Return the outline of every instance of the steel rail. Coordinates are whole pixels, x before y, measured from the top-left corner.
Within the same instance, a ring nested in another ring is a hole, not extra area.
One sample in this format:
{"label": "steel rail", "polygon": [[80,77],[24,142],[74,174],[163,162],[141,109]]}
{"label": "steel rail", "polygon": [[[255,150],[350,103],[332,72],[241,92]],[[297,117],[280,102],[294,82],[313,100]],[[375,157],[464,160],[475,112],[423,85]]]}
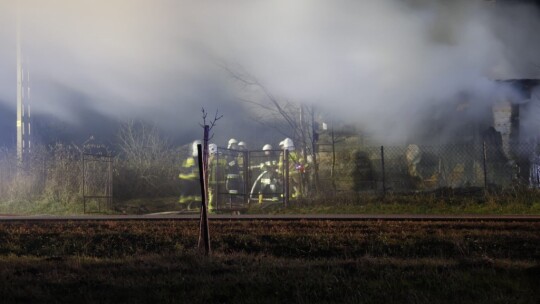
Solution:
{"label": "steel rail", "polygon": [[[216,214],[208,216],[210,221],[437,221],[441,222],[446,221],[494,221],[517,222],[540,222],[540,215],[420,215],[416,214],[412,215],[394,214],[307,214],[273,215],[256,214],[250,215],[237,215]],[[0,222],[29,221],[33,222],[46,221],[154,221],[167,220],[190,221],[199,220],[199,214],[160,213],[162,214],[128,215],[79,215],[65,216],[43,215],[22,216],[14,215],[0,215]]]}

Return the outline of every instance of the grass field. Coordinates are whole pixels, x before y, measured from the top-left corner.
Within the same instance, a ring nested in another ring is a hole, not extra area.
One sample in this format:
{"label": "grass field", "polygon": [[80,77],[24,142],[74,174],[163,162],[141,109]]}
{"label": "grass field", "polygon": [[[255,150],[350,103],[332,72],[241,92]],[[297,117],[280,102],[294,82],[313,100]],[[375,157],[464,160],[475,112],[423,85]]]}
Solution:
{"label": "grass field", "polygon": [[[259,204],[254,200],[245,212],[253,214],[446,214],[450,215],[459,214],[510,215],[524,214],[533,215],[540,215],[540,189],[520,188],[485,192],[484,188],[464,188],[460,189],[442,188],[435,191],[420,193],[389,193],[384,196],[366,193],[340,193],[329,196],[317,196],[296,200],[291,200],[289,206],[285,207],[282,203],[267,203]],[[98,201],[88,202],[87,209],[89,213],[121,214],[144,214],[171,211],[180,212],[186,207],[178,203],[178,197],[155,197],[151,198],[141,198],[121,201],[117,199],[108,209],[103,202],[98,213]],[[42,214],[63,215],[80,214],[84,213],[82,200],[65,203],[46,200],[38,201],[0,201],[0,214],[14,214],[25,215]]]}
{"label": "grass field", "polygon": [[210,224],[213,254],[207,258],[196,251],[198,221],[106,221],[102,222],[0,222],[0,293],[3,303],[87,302],[108,303],[114,302],[231,303],[538,303],[540,299],[538,284],[540,279],[540,222],[486,222],[324,221],[271,222],[259,221],[215,221]]}
{"label": "grass field", "polygon": [[337,195],[329,199],[304,199],[291,202],[287,208],[265,208],[254,204],[248,212],[253,213],[305,214],[446,214],[450,215],[465,214],[501,215],[520,214],[540,214],[540,191],[533,189],[508,190],[504,192],[486,192],[481,188],[470,188],[468,189],[441,189],[428,193],[410,193],[404,194],[390,193],[385,196],[365,194],[351,195]]}

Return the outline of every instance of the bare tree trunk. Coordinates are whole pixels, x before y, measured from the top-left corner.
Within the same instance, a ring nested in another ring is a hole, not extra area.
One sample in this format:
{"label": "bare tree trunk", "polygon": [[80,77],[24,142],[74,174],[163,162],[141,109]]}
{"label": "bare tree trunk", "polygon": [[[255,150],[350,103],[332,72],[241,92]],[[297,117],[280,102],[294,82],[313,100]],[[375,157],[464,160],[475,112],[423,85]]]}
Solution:
{"label": "bare tree trunk", "polygon": [[207,185],[208,183],[207,165],[208,155],[208,142],[209,126],[205,124],[204,129],[204,145],[206,149],[202,150],[202,145],[197,145],[198,152],[199,170],[199,176],[201,188],[201,205],[200,224],[198,244],[199,250],[204,244],[205,255],[209,255],[211,252],[210,239],[208,217],[207,203],[208,191]]}

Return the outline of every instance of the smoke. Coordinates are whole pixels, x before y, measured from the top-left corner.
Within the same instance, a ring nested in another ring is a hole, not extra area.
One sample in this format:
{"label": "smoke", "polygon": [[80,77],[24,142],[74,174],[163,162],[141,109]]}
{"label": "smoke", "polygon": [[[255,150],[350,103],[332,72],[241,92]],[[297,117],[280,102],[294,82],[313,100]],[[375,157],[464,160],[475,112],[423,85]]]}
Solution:
{"label": "smoke", "polygon": [[[19,5],[24,50],[32,77],[33,106],[38,113],[51,114],[76,124],[82,119],[75,109],[83,107],[115,119],[142,118],[187,135],[186,130],[199,130],[201,106],[210,111],[219,108],[224,117],[220,122],[222,137],[239,137],[234,133],[256,123],[249,120],[250,112],[238,99],[244,93],[221,67],[220,63],[240,67],[254,76],[275,96],[291,101],[312,104],[340,119],[357,123],[377,136],[393,142],[406,138],[416,129],[415,122],[430,114],[433,105],[448,103],[461,93],[468,92],[483,104],[492,97],[497,85],[493,79],[531,78],[539,75],[540,20],[538,10],[530,5],[494,3],[490,1],[430,1],[414,0],[346,1],[300,0],[251,1],[91,0],[20,0]],[[0,101],[15,104],[15,42],[17,1],[3,1],[0,6]]]}

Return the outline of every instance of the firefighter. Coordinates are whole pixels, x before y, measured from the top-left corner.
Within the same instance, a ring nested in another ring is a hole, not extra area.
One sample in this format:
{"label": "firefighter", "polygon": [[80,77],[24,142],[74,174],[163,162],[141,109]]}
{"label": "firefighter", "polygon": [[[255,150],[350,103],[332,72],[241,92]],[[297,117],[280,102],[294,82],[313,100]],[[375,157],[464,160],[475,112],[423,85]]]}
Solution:
{"label": "firefighter", "polygon": [[263,173],[260,180],[259,203],[261,203],[263,196],[269,197],[271,200],[276,201],[279,199],[278,187],[279,181],[278,166],[278,162],[276,161],[272,150],[274,148],[269,144],[265,144],[262,149],[264,151],[265,161],[260,164],[260,168]]}
{"label": "firefighter", "polygon": [[198,205],[196,204],[201,202],[199,176],[199,172],[196,159],[198,155],[197,145],[201,144],[201,140],[195,140],[192,144],[191,151],[191,155],[186,158],[182,163],[181,172],[179,175],[179,179],[181,180],[181,194],[179,199],[179,203],[183,205],[188,211]]}
{"label": "firefighter", "polygon": [[223,185],[225,181],[223,177],[225,170],[224,159],[219,158],[217,146],[216,144],[210,143],[208,146],[209,155],[208,162],[208,189],[209,203],[208,208],[211,213],[217,206],[217,202],[218,194]]}
{"label": "firefighter", "polygon": [[247,148],[245,142],[241,141],[240,141],[237,146],[238,152],[239,150],[238,156],[237,158],[239,167],[241,171],[244,169],[244,163],[245,159],[247,156]]}
{"label": "firefighter", "polygon": [[292,198],[299,198],[302,194],[302,178],[305,172],[305,166],[302,160],[298,155],[295,150],[293,141],[289,138],[285,138],[281,143],[280,141],[281,154],[279,166],[279,171],[284,173],[285,168],[286,164],[285,159],[286,151],[288,151],[288,155],[289,185],[291,190],[290,194]]}
{"label": "firefighter", "polygon": [[227,192],[231,195],[238,195],[240,191],[241,182],[240,181],[240,168],[238,164],[238,141],[232,137],[228,142],[228,145],[227,149],[229,150],[226,157],[227,164],[226,187]]}
{"label": "firefighter", "polygon": [[239,168],[240,178],[240,183],[242,188],[246,187],[245,186],[244,182],[247,177],[247,172],[245,172],[247,168],[247,161],[248,153],[246,145],[244,141],[239,141],[237,147],[238,151],[237,162]]}
{"label": "firefighter", "polygon": [[266,144],[262,147],[262,151],[264,151],[265,160],[260,166],[262,170],[264,170],[269,171],[267,170],[273,171],[274,167],[276,166],[276,162],[273,158],[273,148],[270,144]]}

